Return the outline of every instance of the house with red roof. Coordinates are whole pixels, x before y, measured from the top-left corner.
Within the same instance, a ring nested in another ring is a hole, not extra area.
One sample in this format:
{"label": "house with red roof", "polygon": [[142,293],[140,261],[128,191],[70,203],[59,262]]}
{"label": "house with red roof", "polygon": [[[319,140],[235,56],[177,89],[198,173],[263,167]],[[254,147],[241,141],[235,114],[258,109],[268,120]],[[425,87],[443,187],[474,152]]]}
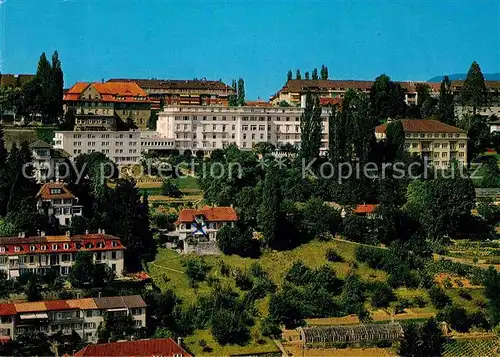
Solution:
{"label": "house with red roof", "polygon": [[83,82],[78,82],[65,93],[63,98],[65,112],[73,111],[75,115],[75,130],[88,130],[92,131],[99,130],[114,130],[122,124],[130,125],[132,122],[138,129],[146,129],[151,113],[151,102],[148,97],[146,92],[135,82],[95,82],[91,83]]}
{"label": "house with red roof", "polygon": [[55,217],[58,221],[60,226],[70,226],[73,216],[82,216],[83,206],[78,204],[78,199],[63,182],[52,182],[50,183],[45,183],[40,189],[36,197],[37,199],[37,208],[40,213],[50,217]]}
{"label": "house with red roof", "polygon": [[130,341],[116,342],[112,343],[89,345],[74,354],[73,357],[150,357],[154,356],[171,357],[190,357],[192,356],[171,338],[165,339],[153,339]]}
{"label": "house with red roof", "polygon": [[[417,155],[428,161],[428,163],[434,165],[436,168],[445,169],[449,167],[451,161],[455,160],[463,165],[467,165],[467,148],[468,140],[467,133],[461,129],[441,122],[436,120],[424,119],[402,119],[401,122],[405,136],[405,149],[411,154]],[[380,125],[375,128],[375,135],[378,140],[385,140],[387,127],[393,122]]]}
{"label": "house with red roof", "polygon": [[118,237],[108,235],[103,231],[99,230],[97,234],[73,235],[68,234],[60,236],[47,236],[41,231],[39,236],[25,237],[22,233],[17,237],[0,237],[0,271],[4,272],[8,279],[16,278],[24,273],[29,272],[36,274],[42,274],[49,270],[54,270],[62,276],[67,276],[76,259],[76,254],[80,251],[87,251],[92,253],[95,264],[105,264],[120,277],[124,268],[124,254],[125,248]]}
{"label": "house with red roof", "polygon": [[48,336],[54,335],[60,332],[64,334],[71,334],[74,330],[86,342],[97,342],[97,329],[104,320],[104,316],[130,316],[134,328],[146,327],[146,304],[139,294],[129,296],[120,296],[89,298],[82,298],[66,300],[51,300],[35,302],[9,303],[0,304],[0,341],[14,339],[20,334],[34,332],[42,332]]}
{"label": "house with red roof", "polygon": [[233,207],[212,207],[206,206],[200,209],[183,209],[179,214],[176,224],[176,230],[179,240],[179,249],[184,253],[213,254],[219,253],[217,246],[217,232],[223,227],[229,225],[234,225],[238,220],[238,216]]}

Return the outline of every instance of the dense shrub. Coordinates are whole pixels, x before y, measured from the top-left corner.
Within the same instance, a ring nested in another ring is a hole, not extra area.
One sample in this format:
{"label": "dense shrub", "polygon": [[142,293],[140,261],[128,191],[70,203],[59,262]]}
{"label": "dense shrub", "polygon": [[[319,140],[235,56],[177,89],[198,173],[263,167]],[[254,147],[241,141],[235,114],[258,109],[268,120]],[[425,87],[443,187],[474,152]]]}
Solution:
{"label": "dense shrub", "polygon": [[277,323],[268,317],[266,317],[261,321],[260,330],[262,335],[267,337],[271,337],[272,336],[277,337],[281,335],[281,329],[278,323]]}
{"label": "dense shrub", "polygon": [[184,267],[186,276],[188,277],[189,283],[191,287],[196,287],[197,283],[205,280],[207,274],[211,268],[208,264],[206,264],[204,260],[200,258],[191,258],[182,262]]}
{"label": "dense shrub", "polygon": [[450,299],[442,289],[435,285],[428,289],[428,293],[431,301],[434,306],[439,309],[443,309],[444,308],[448,305],[452,303]]}
{"label": "dense shrub", "polygon": [[391,302],[396,300],[395,296],[392,289],[385,283],[377,283],[371,292],[370,300],[372,305],[377,308],[383,308],[388,306]]}
{"label": "dense shrub", "polygon": [[235,272],[235,280],[236,286],[242,290],[246,291],[252,289],[253,285],[252,279],[251,278],[247,272],[240,269],[236,269]]}
{"label": "dense shrub", "polygon": [[447,306],[438,313],[436,317],[438,321],[444,321],[449,324],[450,327],[458,332],[468,332],[471,326],[471,321],[467,315],[466,309],[460,307],[452,306]]}

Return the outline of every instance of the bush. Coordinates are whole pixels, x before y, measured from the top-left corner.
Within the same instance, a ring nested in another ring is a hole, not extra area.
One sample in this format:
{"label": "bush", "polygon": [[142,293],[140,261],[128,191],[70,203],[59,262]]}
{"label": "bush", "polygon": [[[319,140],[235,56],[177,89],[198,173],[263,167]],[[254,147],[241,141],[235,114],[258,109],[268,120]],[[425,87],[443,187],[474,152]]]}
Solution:
{"label": "bush", "polygon": [[188,278],[190,286],[193,287],[197,286],[197,283],[205,280],[208,272],[210,271],[211,267],[205,263],[205,261],[199,258],[191,258],[182,262],[185,269],[185,273]]}
{"label": "bush", "polygon": [[415,296],[411,301],[412,306],[419,307],[417,308],[422,308],[426,306],[427,304],[427,302],[424,297],[423,297],[419,295],[417,296]]}
{"label": "bush", "polygon": [[251,278],[247,272],[240,269],[236,269],[235,274],[235,280],[236,286],[245,291],[252,289],[253,285],[252,279]]}
{"label": "bush", "polygon": [[385,283],[378,283],[372,291],[371,294],[371,303],[373,307],[380,308],[384,308],[388,306],[391,302],[396,300],[395,296],[392,289]]}
{"label": "bush", "polygon": [[431,301],[434,306],[439,309],[443,309],[444,308],[448,305],[452,303],[450,299],[445,293],[442,289],[435,285],[428,289],[428,293]]}
{"label": "bush", "polygon": [[268,337],[279,337],[281,334],[281,329],[278,323],[277,323],[268,317],[266,317],[261,321],[260,330],[262,335]]}
{"label": "bush", "polygon": [[175,183],[171,180],[167,179],[163,181],[161,188],[161,194],[165,196],[177,198],[182,196],[182,193]]}
{"label": "bush", "polygon": [[344,261],[343,257],[338,254],[334,248],[328,248],[326,252],[326,259],[330,262],[344,262]]}
{"label": "bush", "polygon": [[223,277],[224,276],[228,277],[231,271],[230,267],[223,261],[221,261],[223,260],[219,261],[220,267],[220,271]]}
{"label": "bush", "polygon": [[296,261],[288,271],[285,276],[285,281],[292,283],[299,286],[305,285],[313,280],[313,271],[308,267],[301,261]]}
{"label": "bush", "polygon": [[472,300],[472,296],[464,289],[460,289],[458,293],[459,297],[460,297],[468,301]]}
{"label": "bush", "polygon": [[465,309],[460,307],[452,306],[446,306],[443,310],[439,311],[436,317],[438,321],[444,321],[450,325],[450,327],[458,332],[468,332],[471,326],[471,321],[468,317]]}

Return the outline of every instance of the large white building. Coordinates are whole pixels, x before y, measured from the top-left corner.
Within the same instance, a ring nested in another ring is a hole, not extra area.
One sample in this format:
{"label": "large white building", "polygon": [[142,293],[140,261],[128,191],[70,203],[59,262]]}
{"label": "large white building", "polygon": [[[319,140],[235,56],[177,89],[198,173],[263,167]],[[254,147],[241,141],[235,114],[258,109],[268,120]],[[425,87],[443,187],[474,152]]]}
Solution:
{"label": "large white building", "polygon": [[[300,125],[300,118],[304,109],[296,107],[275,107],[263,106],[253,107],[195,106],[174,106],[166,108],[158,114],[157,131],[59,131],[55,133],[54,142],[54,148],[63,149],[74,157],[84,153],[101,152],[120,165],[135,164],[140,162],[142,152],[152,150],[178,150],[182,152],[189,150],[193,152],[200,150],[208,154],[215,149],[221,149],[231,144],[236,144],[240,149],[249,150],[256,144],[260,142],[270,142],[278,147],[287,143],[299,147],[301,138]],[[322,112],[322,143],[321,150],[325,152],[328,148],[328,123],[329,109],[324,108]]]}
{"label": "large white building", "polygon": [[[298,147],[300,143],[301,134],[300,127],[300,118],[304,109],[295,107],[233,107],[211,106],[178,107],[165,107],[163,111],[158,114],[157,131],[161,137],[175,140],[176,148],[181,151],[188,150],[194,151],[201,150],[207,152],[217,149],[221,149],[230,144],[235,144],[241,149],[250,149],[258,142],[268,142],[278,146],[288,143]],[[329,110],[325,108],[322,113],[322,150],[326,151],[328,147],[328,122]]]}

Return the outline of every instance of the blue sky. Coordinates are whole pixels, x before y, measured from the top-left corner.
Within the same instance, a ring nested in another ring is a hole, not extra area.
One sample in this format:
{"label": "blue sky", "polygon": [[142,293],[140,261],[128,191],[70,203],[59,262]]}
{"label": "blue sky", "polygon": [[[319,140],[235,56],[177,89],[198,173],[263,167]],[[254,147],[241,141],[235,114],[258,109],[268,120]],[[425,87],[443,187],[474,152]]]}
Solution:
{"label": "blue sky", "polygon": [[29,73],[35,71],[39,55],[44,51],[51,54],[55,48],[59,51],[65,75],[65,86],[71,86],[74,82],[106,79],[112,77],[133,77],[185,79],[197,78],[220,79],[230,83],[232,78],[244,77],[248,99],[267,98],[283,85],[288,69],[300,68],[303,72],[326,64],[333,79],[372,79],[384,72],[396,80],[425,80],[436,75],[466,71],[473,60],[478,61],[484,72],[500,72],[500,0],[468,1],[464,0],[444,1],[310,1],[296,0],[292,1],[126,0],[0,0],[0,56],[3,73]]}

